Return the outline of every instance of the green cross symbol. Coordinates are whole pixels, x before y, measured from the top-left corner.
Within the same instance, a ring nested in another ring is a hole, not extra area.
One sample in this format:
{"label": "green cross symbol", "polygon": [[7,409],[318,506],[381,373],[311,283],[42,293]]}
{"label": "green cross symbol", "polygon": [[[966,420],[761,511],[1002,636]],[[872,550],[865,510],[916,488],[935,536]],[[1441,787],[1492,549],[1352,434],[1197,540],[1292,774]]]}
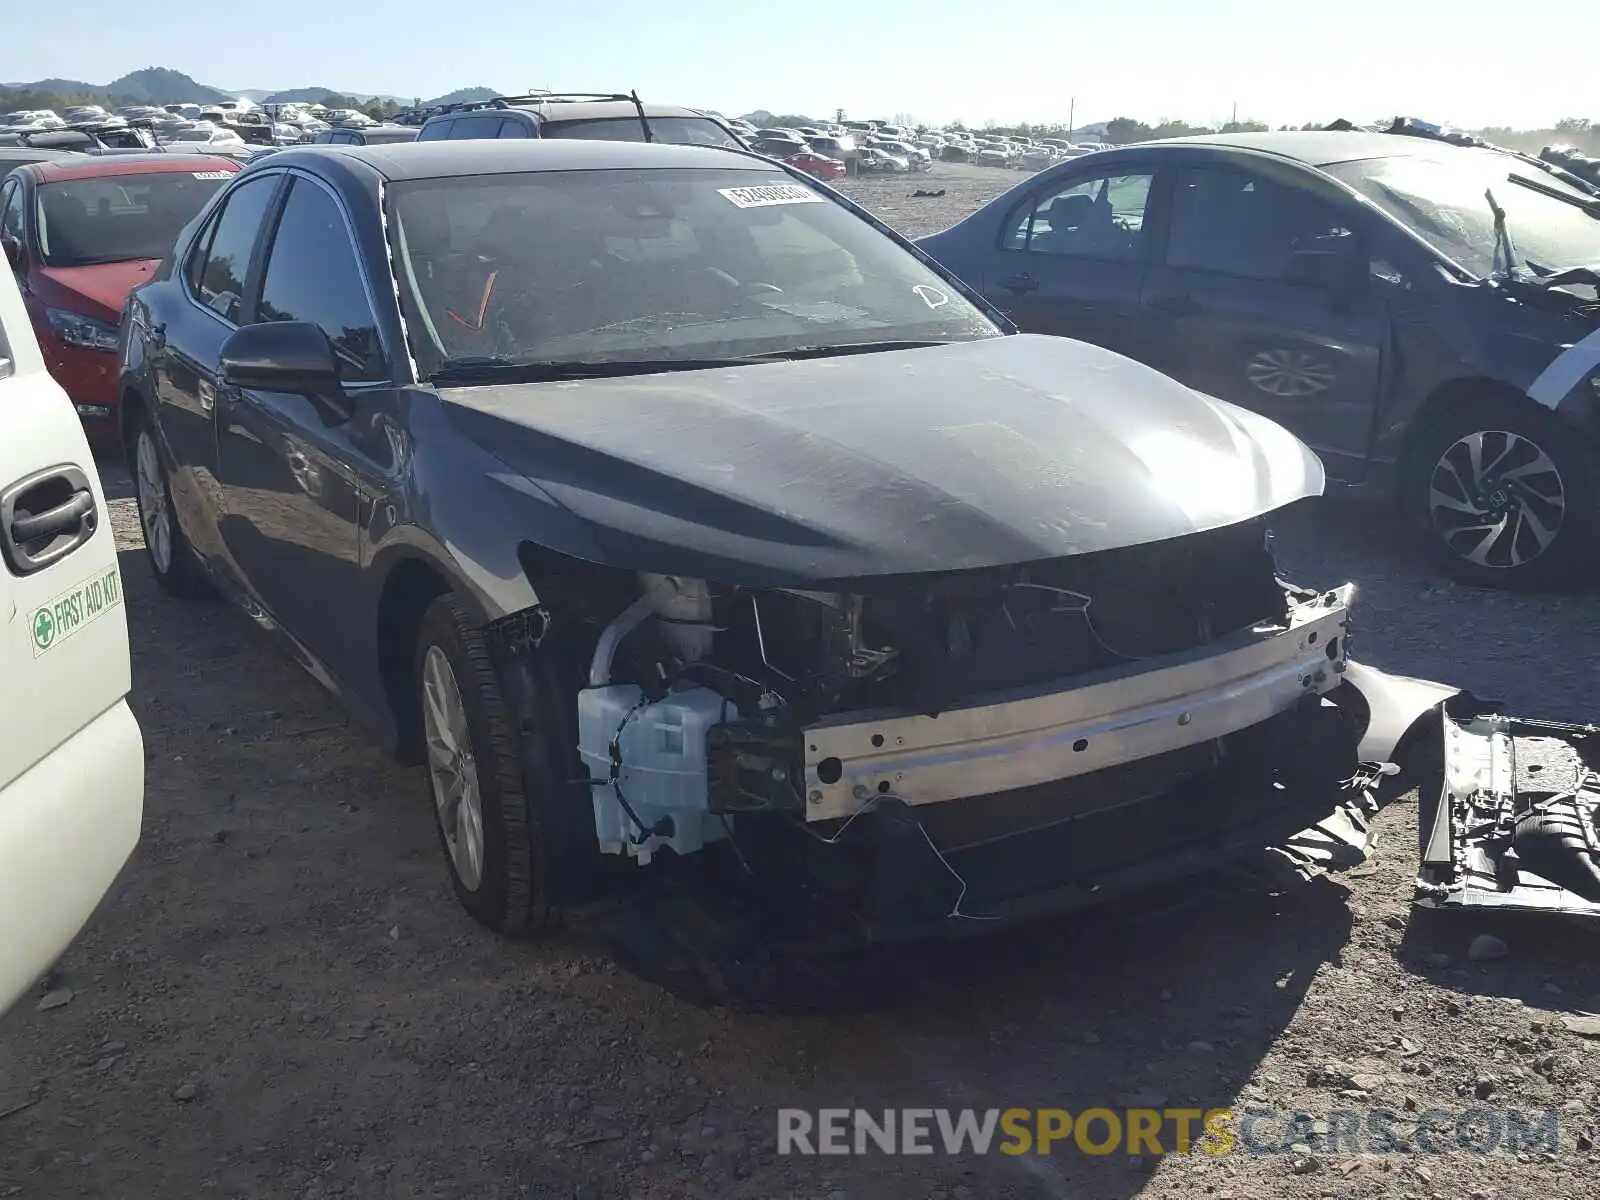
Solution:
{"label": "green cross symbol", "polygon": [[32,633],[35,644],[41,650],[48,649],[54,639],[56,631],[56,622],[49,609],[41,608],[36,612],[33,622]]}

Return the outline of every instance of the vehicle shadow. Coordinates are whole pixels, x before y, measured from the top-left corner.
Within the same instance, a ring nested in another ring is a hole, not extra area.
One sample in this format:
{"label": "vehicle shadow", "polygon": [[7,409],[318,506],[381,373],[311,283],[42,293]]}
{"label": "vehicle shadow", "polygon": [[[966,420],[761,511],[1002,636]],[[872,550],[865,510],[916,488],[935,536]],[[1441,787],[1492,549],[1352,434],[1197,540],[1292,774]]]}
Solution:
{"label": "vehicle shadow", "polygon": [[[1515,1009],[1526,1009],[1534,1019],[1540,1014],[1600,1013],[1600,925],[1586,917],[1520,912],[1455,912],[1415,908],[1411,912],[1400,950],[1401,962],[1409,972],[1464,997],[1476,997],[1504,1002],[1508,1016]],[[1487,947],[1489,954],[1498,956],[1475,961],[1469,951],[1479,937],[1496,938],[1505,948]]]}
{"label": "vehicle shadow", "polygon": [[[1170,887],[1136,901],[973,942],[933,946],[905,960],[908,1001],[859,1023],[815,1067],[829,1082],[817,1103],[858,1107],[1057,1108],[1078,1114],[1092,1108],[1157,1110],[1230,1108],[1295,1014],[1320,966],[1338,963],[1352,926],[1342,886],[1326,878],[1280,891],[1269,877],[1241,868]],[[1062,1142],[1049,1155],[987,1156],[973,1166],[975,1189],[1018,1194],[1132,1197],[1147,1184],[1161,1160],[1152,1154],[1086,1153],[1075,1142]],[[1176,1151],[1176,1122],[1164,1119],[1158,1141],[1165,1154]],[[971,1158],[954,1160],[959,1172]],[[1092,1140],[1107,1136],[1102,1124]]]}
{"label": "vehicle shadow", "polygon": [[[805,994],[805,982],[824,973],[792,972],[766,1005],[804,1047],[804,1061],[780,1065],[804,1081],[788,1104],[798,1108],[902,1109],[999,1109],[1109,1110],[1123,1124],[1129,1108],[1160,1112],[1157,1142],[1163,1154],[1179,1153],[1178,1120],[1166,1111],[1232,1109],[1264,1057],[1296,1014],[1319,967],[1339,962],[1353,925],[1343,886],[1330,878],[1284,883],[1282,875],[1248,862],[1099,908],[975,938],[877,949],[825,964],[832,985],[823,997]],[[1044,1154],[960,1154],[923,1165],[980,1195],[1132,1197],[1141,1191],[1162,1161],[1159,1154],[1085,1151],[1069,1137]],[[1090,1145],[1106,1141],[1108,1126],[1092,1124]],[[647,968],[644,976],[672,990],[675,981]],[[1198,1115],[1187,1132],[1198,1145],[1203,1131]],[[885,1184],[875,1195],[913,1194]]]}

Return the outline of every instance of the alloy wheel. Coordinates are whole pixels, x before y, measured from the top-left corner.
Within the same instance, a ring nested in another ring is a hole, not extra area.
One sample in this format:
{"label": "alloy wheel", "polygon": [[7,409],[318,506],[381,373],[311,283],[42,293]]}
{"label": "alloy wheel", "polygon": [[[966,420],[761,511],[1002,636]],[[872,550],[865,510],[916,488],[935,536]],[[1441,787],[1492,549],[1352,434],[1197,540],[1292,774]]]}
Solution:
{"label": "alloy wheel", "polygon": [[439,825],[458,878],[464,890],[476,892],[483,881],[484,829],[480,782],[473,753],[466,710],[457,682],[445,652],[434,644],[425,653],[422,675],[423,711],[429,771]]}
{"label": "alloy wheel", "polygon": [[1556,539],[1566,515],[1567,497],[1561,474],[1548,453],[1523,435],[1501,430],[1486,430],[1463,436],[1446,449],[1435,465],[1430,479],[1429,510],[1433,525],[1451,551],[1468,562],[1494,569],[1520,568],[1542,555]]}
{"label": "alloy wheel", "polygon": [[136,484],[140,516],[147,548],[157,571],[164,576],[169,573],[172,563],[172,527],[165,483],[153,439],[148,430],[139,430],[136,441]]}

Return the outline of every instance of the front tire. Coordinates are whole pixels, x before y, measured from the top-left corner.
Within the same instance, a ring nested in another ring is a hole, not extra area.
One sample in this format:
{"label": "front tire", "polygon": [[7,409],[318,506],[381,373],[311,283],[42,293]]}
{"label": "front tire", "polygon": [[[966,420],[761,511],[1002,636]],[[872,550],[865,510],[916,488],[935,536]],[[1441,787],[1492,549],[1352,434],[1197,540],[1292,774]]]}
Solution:
{"label": "front tire", "polygon": [[157,583],[165,593],[178,598],[191,599],[209,595],[211,588],[194,550],[181,529],[172,500],[169,474],[162,459],[154,426],[148,412],[141,409],[135,419],[126,455],[135,485],[136,501],[148,560]]}
{"label": "front tire", "polygon": [[1422,431],[1415,446],[1407,482],[1407,506],[1424,528],[1429,554],[1450,576],[1470,585],[1509,589],[1539,589],[1571,581],[1595,544],[1595,489],[1590,457],[1574,431],[1547,412],[1529,409],[1509,400],[1475,399],[1451,407]]}
{"label": "front tire", "polygon": [[[422,617],[415,651],[414,674],[435,824],[455,895],[469,914],[483,926],[505,936],[528,937],[543,932],[558,921],[557,899],[562,898],[561,828],[550,827],[567,809],[557,792],[574,786],[561,758],[562,732],[558,729],[535,729],[520,733],[483,634],[458,597],[448,593],[434,600]],[[540,749],[531,760],[524,757],[525,737]]]}

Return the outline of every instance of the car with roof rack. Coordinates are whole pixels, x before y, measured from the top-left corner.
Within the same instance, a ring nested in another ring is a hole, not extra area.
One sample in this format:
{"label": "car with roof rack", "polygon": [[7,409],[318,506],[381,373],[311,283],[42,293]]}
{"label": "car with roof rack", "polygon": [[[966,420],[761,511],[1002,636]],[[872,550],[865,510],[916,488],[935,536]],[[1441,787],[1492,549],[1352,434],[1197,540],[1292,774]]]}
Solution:
{"label": "car with roof rack", "polygon": [[[461,103],[429,118],[421,125],[418,141],[517,138],[575,138],[707,145],[735,149],[746,146],[725,122],[699,109],[644,103],[634,94],[606,93],[547,93],[497,97],[491,100]],[[805,149],[803,138],[796,149]]]}
{"label": "car with roof rack", "polygon": [[1463,581],[1485,586],[1540,587],[1572,582],[1591,571],[1600,514],[1600,189],[1556,165],[1428,124],[1403,118],[1374,132],[1342,122],[1327,130],[1205,135],[1103,150],[1047,168],[920,246],[989,298],[1024,329],[1092,341],[1147,363],[1197,389],[1278,420],[1315,448],[1335,482],[1392,500],[1439,565]]}

